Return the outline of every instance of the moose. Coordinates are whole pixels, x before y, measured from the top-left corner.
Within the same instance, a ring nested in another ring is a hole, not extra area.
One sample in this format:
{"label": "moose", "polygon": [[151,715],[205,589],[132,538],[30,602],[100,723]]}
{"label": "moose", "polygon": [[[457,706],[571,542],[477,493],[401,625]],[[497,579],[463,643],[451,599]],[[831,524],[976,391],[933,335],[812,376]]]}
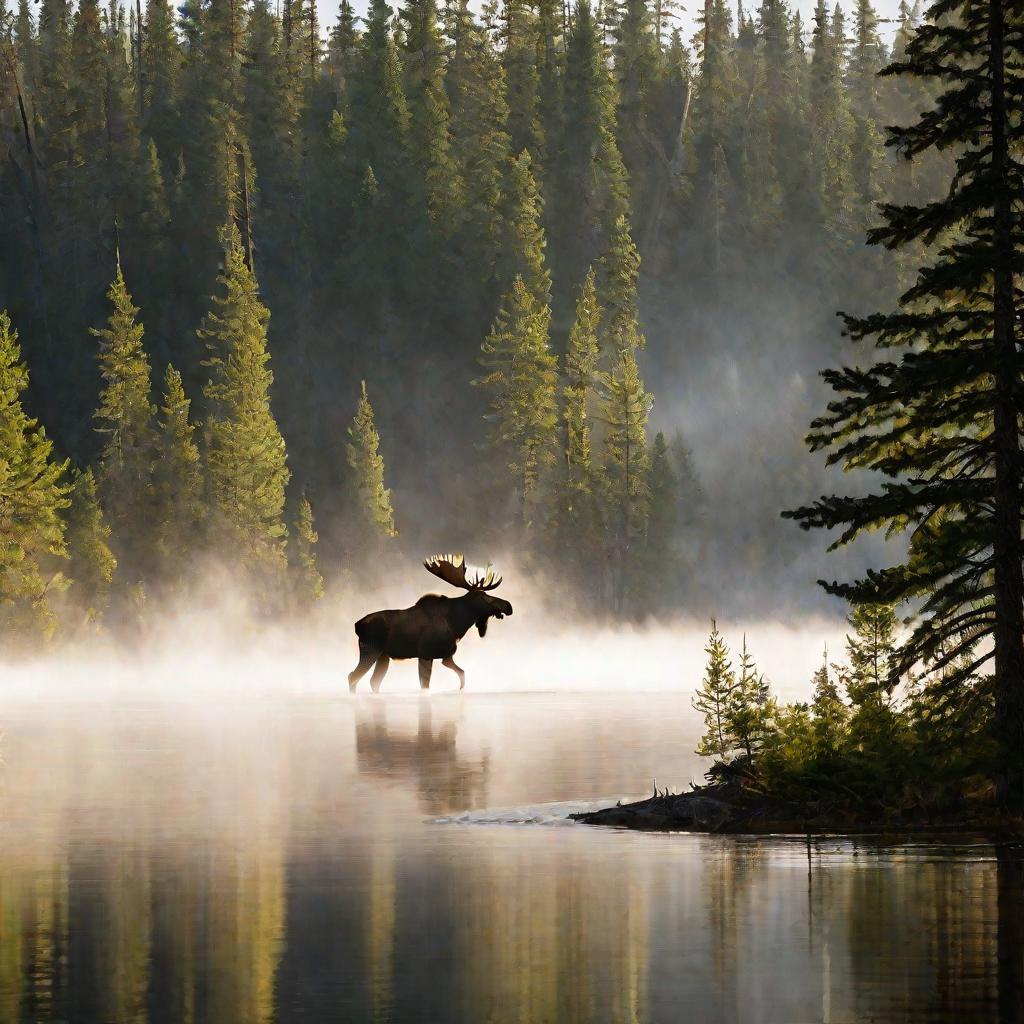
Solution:
{"label": "moose", "polygon": [[480,636],[485,637],[489,618],[501,619],[514,611],[510,602],[489,594],[503,582],[490,568],[467,579],[467,566],[462,555],[440,554],[424,561],[424,567],[432,574],[453,586],[468,592],[456,599],[430,593],[423,596],[411,608],[379,611],[366,615],[354,624],[359,647],[359,663],[348,676],[350,692],[355,692],[359,681],[373,665],[374,670],[370,680],[371,691],[378,692],[391,660],[418,658],[420,689],[429,690],[433,661],[440,658],[444,666],[458,674],[460,691],[465,688],[465,672],[452,660],[459,642],[474,624]]}

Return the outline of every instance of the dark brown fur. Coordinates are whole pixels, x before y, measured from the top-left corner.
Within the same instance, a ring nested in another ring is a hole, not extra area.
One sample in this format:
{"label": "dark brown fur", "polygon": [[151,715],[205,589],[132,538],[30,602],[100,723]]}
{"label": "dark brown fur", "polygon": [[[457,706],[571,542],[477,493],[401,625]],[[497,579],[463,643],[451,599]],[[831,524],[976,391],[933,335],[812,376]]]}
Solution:
{"label": "dark brown fur", "polygon": [[460,690],[465,686],[465,674],[452,660],[459,642],[474,624],[482,638],[486,634],[488,619],[493,616],[500,619],[514,610],[509,602],[480,590],[471,590],[461,597],[451,598],[432,594],[424,595],[411,608],[373,612],[356,622],[355,631],[359,640],[360,661],[348,677],[350,691],[354,692],[359,681],[373,665],[371,690],[378,691],[391,659],[418,658],[421,688],[428,690],[433,660],[442,658],[442,664],[456,672],[460,679]]}

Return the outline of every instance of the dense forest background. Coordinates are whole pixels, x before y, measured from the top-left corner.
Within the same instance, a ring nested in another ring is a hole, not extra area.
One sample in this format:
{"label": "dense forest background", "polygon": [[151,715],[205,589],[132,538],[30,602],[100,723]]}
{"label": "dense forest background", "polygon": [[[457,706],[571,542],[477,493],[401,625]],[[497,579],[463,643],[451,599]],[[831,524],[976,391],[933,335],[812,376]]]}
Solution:
{"label": "dense forest background", "polygon": [[[346,0],[326,37],[310,0],[189,0],[177,11],[162,0],[134,5],[0,0],[0,310],[0,389],[32,487],[8,554],[10,608],[28,607],[47,630],[70,594],[92,624],[107,606],[129,608],[187,586],[190,568],[213,557],[249,576],[266,604],[314,599],[327,584],[350,585],[368,562],[444,548],[514,555],[526,569],[560,581],[583,611],[632,616],[815,603],[818,547],[778,517],[781,509],[826,490],[825,472],[802,448],[806,424],[823,400],[816,372],[846,358],[835,310],[873,308],[896,295],[913,255],[864,246],[878,200],[915,201],[941,194],[951,170],[941,156],[905,161],[885,150],[882,126],[910,121],[935,98],[912,79],[875,78],[912,35],[919,13],[903,3],[890,49],[866,0],[847,13],[820,3],[809,26],[781,0],[749,10],[707,0],[692,39],[683,39],[670,0],[564,4],[548,0],[470,6],[414,0],[393,11],[379,0],[358,20]],[[829,574],[840,576],[856,552],[833,556]]]}

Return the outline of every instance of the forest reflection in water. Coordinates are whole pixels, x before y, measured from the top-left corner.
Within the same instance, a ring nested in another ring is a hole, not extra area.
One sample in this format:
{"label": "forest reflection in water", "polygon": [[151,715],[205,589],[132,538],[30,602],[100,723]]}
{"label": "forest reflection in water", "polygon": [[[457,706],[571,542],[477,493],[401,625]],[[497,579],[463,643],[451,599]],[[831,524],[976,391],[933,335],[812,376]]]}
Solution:
{"label": "forest reflection in water", "polygon": [[[58,710],[42,705],[13,707],[3,717],[0,849],[0,1021],[144,1022],[401,1021],[523,1022],[1024,1020],[1024,876],[1020,851],[962,839],[958,844],[888,845],[817,839],[809,861],[802,841],[618,834],[565,824],[554,827],[505,825],[552,801],[599,799],[643,791],[652,776],[677,787],[700,774],[691,754],[695,726],[684,695],[597,696],[578,693],[384,698],[211,707],[136,705]],[[436,824],[433,819],[487,808],[514,808],[469,816],[476,824]]]}

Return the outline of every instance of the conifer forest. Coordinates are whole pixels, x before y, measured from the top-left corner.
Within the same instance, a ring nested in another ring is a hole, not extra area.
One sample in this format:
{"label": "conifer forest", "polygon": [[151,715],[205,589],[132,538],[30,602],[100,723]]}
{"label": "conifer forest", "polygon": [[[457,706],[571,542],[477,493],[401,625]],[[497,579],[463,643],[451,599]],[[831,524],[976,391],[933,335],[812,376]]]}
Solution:
{"label": "conifer forest", "polygon": [[[708,1022],[1024,1020],[1024,0],[655,0],[343,0],[331,15],[314,0],[0,0],[0,1021],[422,1022],[670,1022],[698,1006]],[[648,842],[628,830],[700,833]]]}
{"label": "conifer forest", "polygon": [[[885,145],[885,125],[911,121],[939,91],[928,79],[876,76],[889,60],[903,60],[923,13],[905,6],[887,45],[871,3],[818,11],[807,25],[782,0],[744,11],[709,1],[692,38],[684,38],[673,3],[448,5],[374,3],[362,18],[345,2],[327,33],[308,0],[125,4],[8,1],[1,14],[0,298],[4,396],[10,443],[12,522],[5,555],[5,617],[53,631],[64,607],[89,620],[132,617],[132,607],[184,586],[210,555],[257,577],[269,603],[314,600],[322,585],[394,551],[508,549],[564,585],[582,612],[632,618],[703,608],[706,589],[741,604],[775,591],[787,572],[789,600],[814,606],[813,568],[793,565],[809,541],[777,514],[821,492],[825,470],[802,447],[807,423],[825,399],[816,374],[847,356],[835,308],[867,311],[912,281],[916,250],[866,245],[880,200],[924,203],[942,195],[953,169],[945,151],[907,159]],[[742,420],[710,422],[699,411],[720,400]]]}

